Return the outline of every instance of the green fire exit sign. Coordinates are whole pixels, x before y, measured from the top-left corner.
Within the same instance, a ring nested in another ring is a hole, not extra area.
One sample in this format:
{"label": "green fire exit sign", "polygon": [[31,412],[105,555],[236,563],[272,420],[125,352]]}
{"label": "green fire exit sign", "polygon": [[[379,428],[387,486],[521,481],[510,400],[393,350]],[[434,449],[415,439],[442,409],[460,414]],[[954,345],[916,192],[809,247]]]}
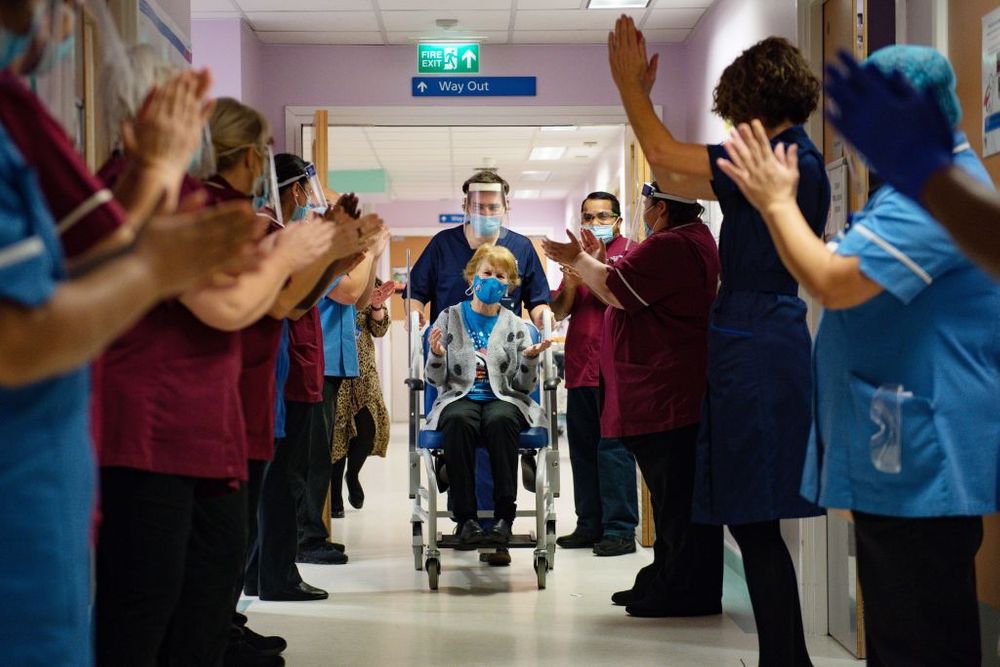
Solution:
{"label": "green fire exit sign", "polygon": [[479,43],[420,43],[418,47],[418,73],[479,73]]}

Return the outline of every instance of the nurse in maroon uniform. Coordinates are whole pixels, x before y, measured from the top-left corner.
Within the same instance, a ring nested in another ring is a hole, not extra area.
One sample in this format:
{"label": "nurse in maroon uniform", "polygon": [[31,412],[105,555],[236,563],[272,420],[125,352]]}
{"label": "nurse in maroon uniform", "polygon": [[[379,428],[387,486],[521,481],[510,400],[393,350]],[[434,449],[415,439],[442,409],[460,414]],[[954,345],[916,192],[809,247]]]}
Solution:
{"label": "nurse in maroon uniform", "polygon": [[[246,435],[238,383],[242,366],[241,329],[269,311],[291,272],[315,259],[330,244],[331,234],[308,231],[285,234],[281,242],[261,241],[268,252],[258,271],[238,277],[230,285],[197,290],[160,305],[111,346],[102,359],[100,412],[103,429],[100,451],[103,522],[98,546],[97,637],[100,664],[149,664],[165,654],[173,664],[209,664],[220,659],[228,641],[233,593],[245,551],[245,500],[236,492],[239,480],[246,478]],[[101,172],[111,184],[128,171],[129,158],[119,152]],[[198,182],[186,177],[180,189],[184,197],[200,189]]]}
{"label": "nurse in maroon uniform", "polygon": [[603,437],[618,437],[634,455],[650,491],[656,532],[653,563],[639,571],[632,588],[615,594],[611,599],[633,616],[695,616],[721,613],[723,544],[721,527],[691,524],[690,518],[695,471],[695,453],[701,405],[706,382],[708,312],[717,290],[720,266],[717,248],[711,233],[699,217],[703,209],[697,202],[675,198],[660,192],[654,183],[648,187],[642,213],[648,237],[622,258],[606,266],[604,246],[585,231],[586,242],[596,257],[582,251],[575,238],[568,243],[543,242],[547,256],[556,261],[574,266],[586,285],[610,305],[605,315],[600,365],[604,391],[601,431]]}

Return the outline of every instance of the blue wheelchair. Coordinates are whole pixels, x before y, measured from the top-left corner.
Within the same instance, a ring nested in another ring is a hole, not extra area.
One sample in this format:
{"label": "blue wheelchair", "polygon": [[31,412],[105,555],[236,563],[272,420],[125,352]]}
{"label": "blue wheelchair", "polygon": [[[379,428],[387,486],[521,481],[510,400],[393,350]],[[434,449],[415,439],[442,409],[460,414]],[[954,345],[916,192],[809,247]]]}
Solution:
{"label": "blue wheelchair", "polygon": [[[409,389],[409,495],[412,501],[412,545],[415,569],[427,571],[430,590],[437,590],[441,567],[441,550],[457,546],[457,536],[438,532],[438,518],[447,520],[452,516],[446,507],[439,510],[438,463],[443,463],[443,433],[421,429],[421,420],[431,408],[437,395],[437,389],[423,380],[424,363],[428,350],[429,326],[420,332],[417,313],[410,313],[409,376],[405,382]],[[535,504],[533,510],[517,510],[516,518],[535,518],[535,529],[527,534],[513,534],[508,548],[533,548],[533,563],[539,589],[545,589],[547,572],[554,568],[556,528],[555,498],[559,497],[559,461],[556,404],[556,392],[559,382],[551,349],[543,353],[539,384],[531,394],[548,416],[548,427],[527,428],[520,434],[519,449],[524,487],[534,492]],[[477,452],[477,496],[481,497],[478,479],[493,481],[485,448]],[[529,323],[532,341],[536,343],[541,339],[538,329]],[[479,519],[492,520],[492,510],[480,509]],[[545,323],[545,337],[550,337],[552,324],[549,313]],[[485,547],[479,549],[481,556],[496,549]]]}

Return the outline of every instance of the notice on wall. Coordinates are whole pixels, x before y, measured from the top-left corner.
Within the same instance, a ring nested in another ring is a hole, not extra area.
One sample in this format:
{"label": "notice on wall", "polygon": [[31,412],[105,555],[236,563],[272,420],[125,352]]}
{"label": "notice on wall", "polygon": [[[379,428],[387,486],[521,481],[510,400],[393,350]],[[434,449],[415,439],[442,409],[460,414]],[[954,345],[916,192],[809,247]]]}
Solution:
{"label": "notice on wall", "polygon": [[848,221],[849,211],[848,188],[848,166],[845,158],[840,158],[826,165],[827,173],[831,188],[831,202],[828,214],[828,218],[822,239],[827,242],[833,241],[841,231],[845,229]]}
{"label": "notice on wall", "polygon": [[985,15],[982,19],[982,55],[983,157],[1000,153],[1000,8]]}

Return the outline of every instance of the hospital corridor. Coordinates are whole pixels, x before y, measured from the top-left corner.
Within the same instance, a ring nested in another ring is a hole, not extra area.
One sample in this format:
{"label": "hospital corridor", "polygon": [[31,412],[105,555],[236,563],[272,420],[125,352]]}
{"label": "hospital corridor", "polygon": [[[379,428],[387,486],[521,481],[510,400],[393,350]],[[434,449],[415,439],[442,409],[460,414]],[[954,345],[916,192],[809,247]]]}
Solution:
{"label": "hospital corridor", "polygon": [[646,666],[715,667],[1000,667],[1000,5],[994,0],[0,0],[0,667]]}

